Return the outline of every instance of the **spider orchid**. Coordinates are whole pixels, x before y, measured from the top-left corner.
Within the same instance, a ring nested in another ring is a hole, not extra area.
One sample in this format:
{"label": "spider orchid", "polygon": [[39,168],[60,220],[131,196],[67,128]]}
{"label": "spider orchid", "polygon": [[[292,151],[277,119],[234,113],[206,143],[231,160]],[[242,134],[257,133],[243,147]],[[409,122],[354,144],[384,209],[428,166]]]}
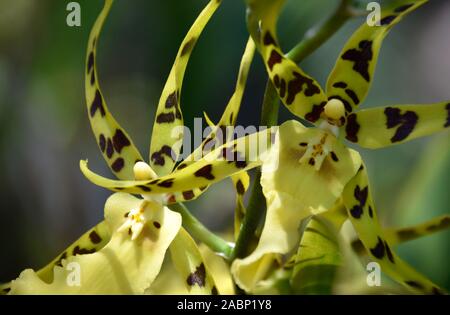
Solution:
{"label": "spider orchid", "polygon": [[[269,76],[283,103],[293,114],[314,124],[316,128],[307,128],[295,120],[285,122],[279,129],[275,143],[270,150],[268,160],[278,160],[279,168],[271,171],[265,170],[266,162],[262,167],[261,185],[267,201],[267,213],[263,230],[258,245],[252,254],[233,263],[232,271],[238,285],[248,291],[254,290],[259,280],[263,279],[275,261],[282,263],[281,256],[294,250],[299,241],[299,226],[301,221],[311,215],[318,215],[332,208],[339,208],[339,201],[345,206],[347,215],[371,258],[380,264],[382,271],[414,292],[433,294],[443,292],[440,288],[403,261],[392,249],[391,241],[381,228],[370,193],[368,179],[365,167],[358,152],[348,148],[343,142],[343,138],[364,148],[375,149],[397,144],[440,131],[450,126],[450,101],[424,105],[397,105],[357,111],[358,106],[368,93],[382,41],[392,27],[406,15],[427,2],[422,0],[392,1],[382,9],[379,26],[362,25],[346,43],[328,79],[326,94],[315,80],[306,74],[291,60],[283,54],[277,40],[276,24],[284,0],[247,0],[249,30],[263,59]],[[342,221],[335,224],[337,228],[341,227]]]}
{"label": "spider orchid", "polygon": [[[194,162],[189,159],[178,165],[178,170],[190,164],[183,172],[188,175],[182,190],[177,185],[177,172],[172,173],[181,148],[182,133],[176,131],[182,130],[183,120],[180,108],[180,93],[184,74],[190,55],[199,36],[221,1],[213,0],[204,8],[188,32],[181,45],[161,96],[157,111],[150,147],[150,164],[145,163],[129,136],[114,118],[108,109],[100,89],[96,67],[96,49],[102,27],[114,1],[105,0],[105,4],[92,29],[89,37],[86,61],[86,78],[85,83],[87,106],[90,123],[100,149],[107,163],[122,184],[128,181],[150,182],[161,190],[154,193],[151,186],[138,185],[134,191],[124,190],[111,195],[105,205],[105,220],[89,231],[47,266],[36,272],[30,269],[23,271],[20,276],[2,289],[13,294],[46,293],[147,293],[160,270],[167,250],[171,253],[172,261],[190,294],[215,294],[219,293],[207,266],[194,240],[183,228],[180,214],[169,209],[167,205],[196,198],[207,188],[204,182],[195,178],[209,179],[213,176],[210,169],[199,162]],[[236,90],[226,108],[220,124],[227,125],[235,123],[255,47],[250,38],[242,59]],[[80,284],[71,286],[67,283],[75,263],[80,268]],[[86,162],[81,162],[82,168],[89,180],[93,175],[86,168]],[[221,126],[213,127],[208,141]],[[245,182],[246,174],[236,176]],[[140,198],[126,192],[140,194]],[[120,185],[113,190],[121,191]],[[198,169],[198,163],[203,165]],[[190,172],[194,168],[197,172]]]}

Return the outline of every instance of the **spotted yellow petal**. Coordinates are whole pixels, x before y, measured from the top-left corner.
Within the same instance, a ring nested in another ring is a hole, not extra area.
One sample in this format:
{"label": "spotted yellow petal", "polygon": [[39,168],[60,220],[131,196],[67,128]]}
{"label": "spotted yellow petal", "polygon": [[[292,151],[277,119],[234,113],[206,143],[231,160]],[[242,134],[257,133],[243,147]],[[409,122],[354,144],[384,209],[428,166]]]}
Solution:
{"label": "spotted yellow petal", "polygon": [[220,147],[207,154],[204,158],[188,166],[170,174],[154,180],[128,181],[111,180],[96,174],[88,169],[86,161],[80,161],[80,166],[81,170],[88,180],[99,186],[115,191],[119,191],[137,194],[154,194],[183,192],[198,188],[201,190],[209,185],[232,175],[261,165],[271,145],[272,134],[275,135],[276,126],[244,137],[239,138]]}
{"label": "spotted yellow petal", "polygon": [[267,269],[276,258],[291,251],[299,240],[299,226],[301,221],[309,215],[322,213],[332,208],[342,193],[344,187],[357,171],[361,162],[359,154],[355,151],[348,149],[330,133],[314,128],[307,128],[296,121],[289,121],[280,126],[275,141],[262,168],[261,183],[267,204],[267,213],[264,226],[258,246],[252,254],[243,259],[235,260],[232,266],[232,271],[237,284],[245,290],[252,291],[257,284],[265,275]]}
{"label": "spotted yellow petal", "polygon": [[150,145],[150,165],[159,176],[163,176],[171,172],[178,158],[180,152],[183,139],[183,119],[180,107],[180,95],[185,71],[191,54],[198,39],[206,25],[214,13],[221,3],[221,0],[211,0],[199,15],[193,24],[182,42],[160,98],[155,118]]}
{"label": "spotted yellow petal", "polygon": [[381,19],[374,24],[365,21],[351,37],[345,45],[332,71],[329,76],[327,84],[327,94],[329,98],[337,98],[343,101],[348,113],[353,111],[365,98],[372,82],[379,53],[383,40],[395,24],[401,21],[403,17],[424,4],[428,0],[395,0],[381,3]]}
{"label": "spotted yellow petal", "polygon": [[364,165],[345,188],[343,194],[343,200],[348,212],[349,217],[359,237],[371,258],[381,266],[381,271],[389,276],[412,291],[417,293],[434,294],[439,294],[443,292],[440,288],[401,259],[394,251],[387,237],[384,233],[379,223],[378,219],[369,189],[369,183]]}
{"label": "spotted yellow petal", "polygon": [[16,280],[12,281],[10,294],[141,294],[149,287],[159,272],[166,252],[170,244],[176,236],[181,226],[181,216],[165,207],[148,209],[159,213],[158,224],[147,222],[141,234],[136,240],[132,241],[130,236],[126,231],[122,232],[117,231],[126,219],[126,215],[130,210],[141,207],[143,200],[128,194],[119,193],[111,196],[105,206],[105,220],[111,233],[111,238],[105,246],[95,253],[74,256],[61,260],[61,266],[53,267],[53,280],[49,283],[44,281],[31,269],[24,270]]}
{"label": "spotted yellow petal", "polygon": [[326,96],[319,84],[314,79],[303,72],[297,65],[297,64],[285,56],[280,47],[277,38],[276,25],[284,0],[247,0],[248,8],[248,21],[249,29],[263,59],[270,78],[277,90],[278,94],[282,101],[291,112],[299,117],[315,122],[319,119],[327,100]]}
{"label": "spotted yellow petal", "polygon": [[432,104],[410,105],[397,105],[378,108],[372,108],[359,111],[348,116],[345,128],[346,139],[356,143],[363,147],[373,149],[385,147],[432,134],[450,127],[450,101],[446,101]]}
{"label": "spotted yellow petal", "polygon": [[228,263],[223,256],[219,254],[212,251],[209,247],[204,244],[200,244],[199,248],[203,258],[204,258],[206,265],[210,271],[218,290],[219,294],[224,295],[231,295],[235,294],[235,288],[230,271]]}
{"label": "spotted yellow petal", "polygon": [[198,147],[181,163],[177,166],[177,170],[183,168],[199,159],[217,146],[222,144],[232,139],[232,134],[235,130],[226,126],[234,126],[236,122],[240,108],[247,80],[249,70],[253,59],[255,48],[253,40],[249,38],[243,55],[241,61],[235,90],[226,107],[218,123],[215,124],[204,111],[204,116],[207,123],[211,130],[199,147]]}
{"label": "spotted yellow petal", "polygon": [[[62,260],[72,256],[93,253],[100,250],[102,248],[109,242],[111,234],[106,222],[102,221],[94,227],[85,233],[76,241],[67,248],[48,264],[36,272],[37,275],[42,281],[49,282],[53,281],[53,270],[55,266],[62,266]],[[0,290],[7,294],[10,290],[10,283],[0,285]]]}
{"label": "spotted yellow petal", "polygon": [[[217,142],[221,144],[232,139],[229,135],[234,132],[233,128],[224,128],[235,125],[238,115],[248,75],[253,58],[255,49],[254,41],[249,37],[243,56],[241,60],[240,67],[235,90],[224,111],[218,124],[214,123],[204,111],[204,116],[207,123],[211,130],[209,134],[198,148],[181,163],[177,166],[177,170],[181,169],[201,158],[202,156],[217,146]],[[237,197],[236,214],[239,218],[244,210],[242,194],[242,187],[245,191],[248,187],[248,176],[245,171],[231,177],[237,190]],[[189,194],[192,198],[184,200],[188,200],[192,199],[194,195],[197,196],[201,191],[193,189],[193,194]],[[183,200],[183,193],[177,195],[174,200],[179,201]],[[228,135],[223,133],[229,132]],[[218,134],[219,130],[221,134]]]}
{"label": "spotted yellow petal", "polygon": [[[186,279],[180,277],[179,273],[175,267],[173,261],[170,256],[168,256],[158,276],[152,284],[150,288],[144,293],[147,294],[166,295],[169,294],[184,295],[189,294],[188,288],[186,285]],[[209,272],[213,279],[217,288],[219,294],[224,294],[229,295],[234,294],[234,286],[229,269],[229,266],[223,258],[209,249],[206,245],[200,244],[199,249],[203,258],[205,263],[205,267]]]}
{"label": "spotted yellow petal", "polygon": [[[393,246],[406,242],[424,237],[450,228],[450,215],[443,215],[425,222],[415,225],[406,227],[398,228],[393,228],[393,227],[384,229],[384,234],[386,238],[387,242]],[[364,247],[360,240],[358,239],[352,242],[352,248],[358,253],[365,253]]]}
{"label": "spotted yellow petal", "polygon": [[86,63],[86,70],[85,89],[86,101],[90,123],[97,142],[105,160],[112,171],[120,179],[134,179],[133,168],[135,162],[143,159],[126,132],[113,117],[108,108],[100,88],[96,64],[97,49],[100,33],[106,18],[111,8],[113,0],[105,0],[105,5],[92,28],[89,38],[87,50]]}
{"label": "spotted yellow petal", "polygon": [[181,229],[169,247],[173,263],[178,271],[179,275],[183,279],[189,293],[192,294],[218,294],[218,292],[213,279],[196,243],[188,233],[182,228]]}

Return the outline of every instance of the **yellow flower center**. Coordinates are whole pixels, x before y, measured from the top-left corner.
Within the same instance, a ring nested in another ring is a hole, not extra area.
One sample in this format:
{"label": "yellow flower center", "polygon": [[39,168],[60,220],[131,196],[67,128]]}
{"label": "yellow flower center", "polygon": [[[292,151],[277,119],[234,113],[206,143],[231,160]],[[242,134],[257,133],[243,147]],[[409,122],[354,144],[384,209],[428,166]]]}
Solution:
{"label": "yellow flower center", "polygon": [[[134,240],[139,236],[148,222],[153,219],[160,217],[163,212],[165,196],[164,194],[143,194],[142,196],[144,199],[138,209],[132,209],[126,216],[124,223],[118,228],[118,232],[125,231],[131,234],[131,239]],[[140,161],[135,163],[133,168],[134,174],[136,180],[149,180],[157,178],[157,174],[153,170],[147,163]],[[155,227],[160,228],[161,220],[157,220]]]}
{"label": "yellow flower center", "polygon": [[307,145],[306,150],[302,157],[300,158],[299,163],[303,164],[307,164],[314,168],[315,170],[319,171],[321,167],[323,162],[327,156],[332,150],[334,142],[336,139],[333,134],[325,131],[320,133],[317,137],[315,137],[309,141]]}

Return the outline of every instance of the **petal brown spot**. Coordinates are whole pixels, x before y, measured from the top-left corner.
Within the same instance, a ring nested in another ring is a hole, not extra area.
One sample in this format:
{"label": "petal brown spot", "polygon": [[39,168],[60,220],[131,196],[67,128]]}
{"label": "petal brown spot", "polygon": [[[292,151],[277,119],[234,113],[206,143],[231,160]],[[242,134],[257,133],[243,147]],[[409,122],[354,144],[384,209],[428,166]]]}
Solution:
{"label": "petal brown spot", "polygon": [[268,66],[270,70],[271,71],[272,71],[274,66],[282,62],[282,57],[274,48],[271,52],[270,56],[267,62]]}
{"label": "petal brown spot", "polygon": [[187,190],[189,191],[183,191],[182,194],[184,199],[186,200],[190,200],[194,198],[194,196],[195,196],[193,191],[191,190]]}
{"label": "petal brown spot", "polygon": [[195,45],[197,39],[194,37],[185,43],[182,49],[180,56],[181,57],[185,56],[185,55],[190,53]]}
{"label": "petal brown spot", "polygon": [[159,222],[155,221],[154,220],[153,224],[155,228],[160,229],[161,228],[161,224]]}
{"label": "petal brown spot", "polygon": [[203,177],[209,180],[214,180],[215,177],[212,174],[212,165],[209,164],[204,166],[195,172],[194,175],[197,177]]}
{"label": "petal brown spot", "polygon": [[165,160],[164,155],[168,157],[173,161],[175,160],[176,156],[175,152],[173,151],[171,147],[167,145],[163,145],[160,150],[155,152],[151,155],[151,159],[155,165],[161,165],[161,166],[165,165]]}
{"label": "petal brown spot", "polygon": [[99,137],[99,146],[102,152],[105,152],[106,146],[106,140],[104,135],[102,134],[100,134]]}
{"label": "petal brown spot", "polygon": [[398,127],[393,137],[390,139],[392,143],[401,141],[407,138],[411,134],[415,127],[418,121],[418,116],[415,112],[411,111],[407,111],[402,115],[399,108],[388,107],[383,111],[386,116],[386,125],[388,129],[394,128],[398,126]]}
{"label": "petal brown spot", "polygon": [[92,243],[97,244],[101,242],[102,240],[102,239],[98,234],[96,231],[92,231],[89,235],[89,237]]}
{"label": "petal brown spot", "polygon": [[275,40],[269,31],[267,31],[264,36],[263,40],[263,44],[266,46],[272,45],[277,46],[277,44]]}
{"label": "petal brown spot", "polygon": [[127,137],[122,130],[118,129],[116,129],[116,131],[112,139],[114,148],[116,152],[120,153],[124,147],[132,145],[129,139]]}
{"label": "petal brown spot", "polygon": [[169,95],[166,100],[165,104],[165,108],[169,109],[177,106],[178,104],[177,92],[175,91]]}
{"label": "petal brown spot", "polygon": [[396,15],[390,15],[385,17],[380,20],[380,25],[384,26],[387,25],[391,24],[397,17]]}
{"label": "petal brown spot", "polygon": [[168,188],[172,187],[174,179],[173,178],[169,178],[169,179],[164,180],[161,182],[157,184],[157,185],[161,187]]}
{"label": "petal brown spot", "polygon": [[89,254],[97,252],[95,248],[90,249],[84,248],[79,248],[81,247],[77,245],[73,250],[72,253],[73,256],[78,255]]}
{"label": "petal brown spot", "polygon": [[107,140],[106,153],[107,157],[110,158],[112,157],[114,153],[114,149],[112,141],[109,137]]}
{"label": "petal brown spot", "polygon": [[123,158],[120,157],[116,159],[111,166],[114,172],[118,173],[119,172],[122,170],[125,164],[125,162]]}
{"label": "petal brown spot", "polygon": [[241,180],[239,179],[236,183],[236,190],[238,194],[243,195],[245,192],[245,188]]}
{"label": "petal brown spot", "polygon": [[290,80],[288,83],[286,103],[289,105],[293,103],[297,94],[302,92],[306,96],[312,96],[320,93],[320,88],[314,83],[313,79],[307,77],[303,75],[298,72],[293,71],[294,79]]}
{"label": "petal brown spot", "polygon": [[94,65],[94,53],[92,52],[91,51],[88,57],[87,66],[87,73],[89,73],[93,67]]}
{"label": "petal brown spot", "polygon": [[171,123],[175,121],[175,114],[173,113],[160,113],[157,117],[156,122],[159,123]]}
{"label": "petal brown spot", "polygon": [[96,90],[95,96],[90,108],[90,114],[93,118],[97,111],[98,109],[100,112],[102,117],[104,117],[106,114],[103,104],[102,98],[100,93],[99,90]]}
{"label": "petal brown spot", "polygon": [[201,287],[205,286],[206,280],[206,271],[205,267],[203,263],[201,263],[196,269],[195,271],[188,276],[187,280],[186,280],[188,285],[191,286],[197,285],[200,287]]}
{"label": "petal brown spot", "polygon": [[350,114],[347,118],[347,122],[345,127],[346,135],[346,139],[352,142],[358,142],[358,137],[357,135],[359,131],[360,127],[360,126],[356,119],[357,118],[356,114]]}
{"label": "petal brown spot", "polygon": [[350,210],[350,213],[354,218],[358,219],[362,216],[363,212],[363,208],[361,206],[357,205],[356,205]]}
{"label": "petal brown spot", "polygon": [[344,54],[340,57],[344,60],[350,61],[354,63],[353,70],[360,74],[367,82],[370,82],[369,64],[373,57],[372,45],[373,41],[363,40],[358,44],[359,48],[354,49],[350,49],[343,53]]}
{"label": "petal brown spot", "polygon": [[371,254],[375,257],[379,259],[381,259],[384,257],[385,253],[385,247],[383,242],[381,238],[379,236],[378,238],[378,242],[374,248],[370,249]]}
{"label": "petal brown spot", "polygon": [[138,185],[137,187],[141,189],[142,191],[146,192],[150,192],[151,190],[152,189],[144,185]]}
{"label": "petal brown spot", "polygon": [[336,154],[335,152],[331,151],[330,154],[331,158],[334,162],[338,162],[339,160],[339,159]]}
{"label": "petal brown spot", "polygon": [[387,256],[389,260],[393,263],[395,263],[394,261],[394,257],[391,251],[389,246],[386,241],[384,242]]}

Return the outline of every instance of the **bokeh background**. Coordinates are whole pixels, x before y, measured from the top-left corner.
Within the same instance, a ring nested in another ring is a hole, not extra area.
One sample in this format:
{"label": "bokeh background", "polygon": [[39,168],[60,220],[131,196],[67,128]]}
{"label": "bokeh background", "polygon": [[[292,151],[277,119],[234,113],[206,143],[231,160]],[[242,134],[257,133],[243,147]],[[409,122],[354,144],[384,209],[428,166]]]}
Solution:
{"label": "bokeh background", "polygon": [[[102,219],[104,203],[110,192],[89,183],[81,174],[78,167],[79,160],[89,158],[90,166],[97,172],[112,177],[101,156],[90,130],[84,98],[84,57],[89,30],[103,4],[102,0],[80,0],[82,27],[67,27],[66,22],[68,0],[0,0],[0,161],[1,165],[0,198],[0,282],[15,278],[25,267],[40,268],[84,232]],[[144,156],[148,156],[148,145],[158,99],[182,38],[207,0],[136,0],[132,1],[116,0],[99,43],[98,58],[98,71],[105,98],[112,112],[132,137]],[[434,0],[397,25],[384,42],[372,88],[364,107],[406,103],[430,103],[450,98],[450,1]],[[375,200],[384,224],[403,226],[417,223],[449,211],[450,156],[448,132],[398,146],[375,151],[361,150],[368,167]],[[197,44],[187,70],[182,93],[182,108],[187,126],[192,127],[194,117],[200,117],[205,110],[216,122],[233,91],[240,60],[247,39],[244,0],[226,0],[212,19]],[[399,246],[401,256],[439,284],[450,290],[450,231]],[[286,51],[302,38],[307,30],[330,14],[337,4],[337,0],[289,0],[279,25],[280,42]],[[212,187],[204,196],[188,205],[209,227],[217,231],[224,231],[231,226],[234,206],[234,193],[229,180]],[[360,18],[347,23],[336,35],[301,64],[305,71],[324,83],[344,42],[364,19]],[[260,57],[255,56],[238,123],[244,125],[258,125],[261,103],[266,77]],[[286,110],[281,108],[280,122],[294,117]]]}

